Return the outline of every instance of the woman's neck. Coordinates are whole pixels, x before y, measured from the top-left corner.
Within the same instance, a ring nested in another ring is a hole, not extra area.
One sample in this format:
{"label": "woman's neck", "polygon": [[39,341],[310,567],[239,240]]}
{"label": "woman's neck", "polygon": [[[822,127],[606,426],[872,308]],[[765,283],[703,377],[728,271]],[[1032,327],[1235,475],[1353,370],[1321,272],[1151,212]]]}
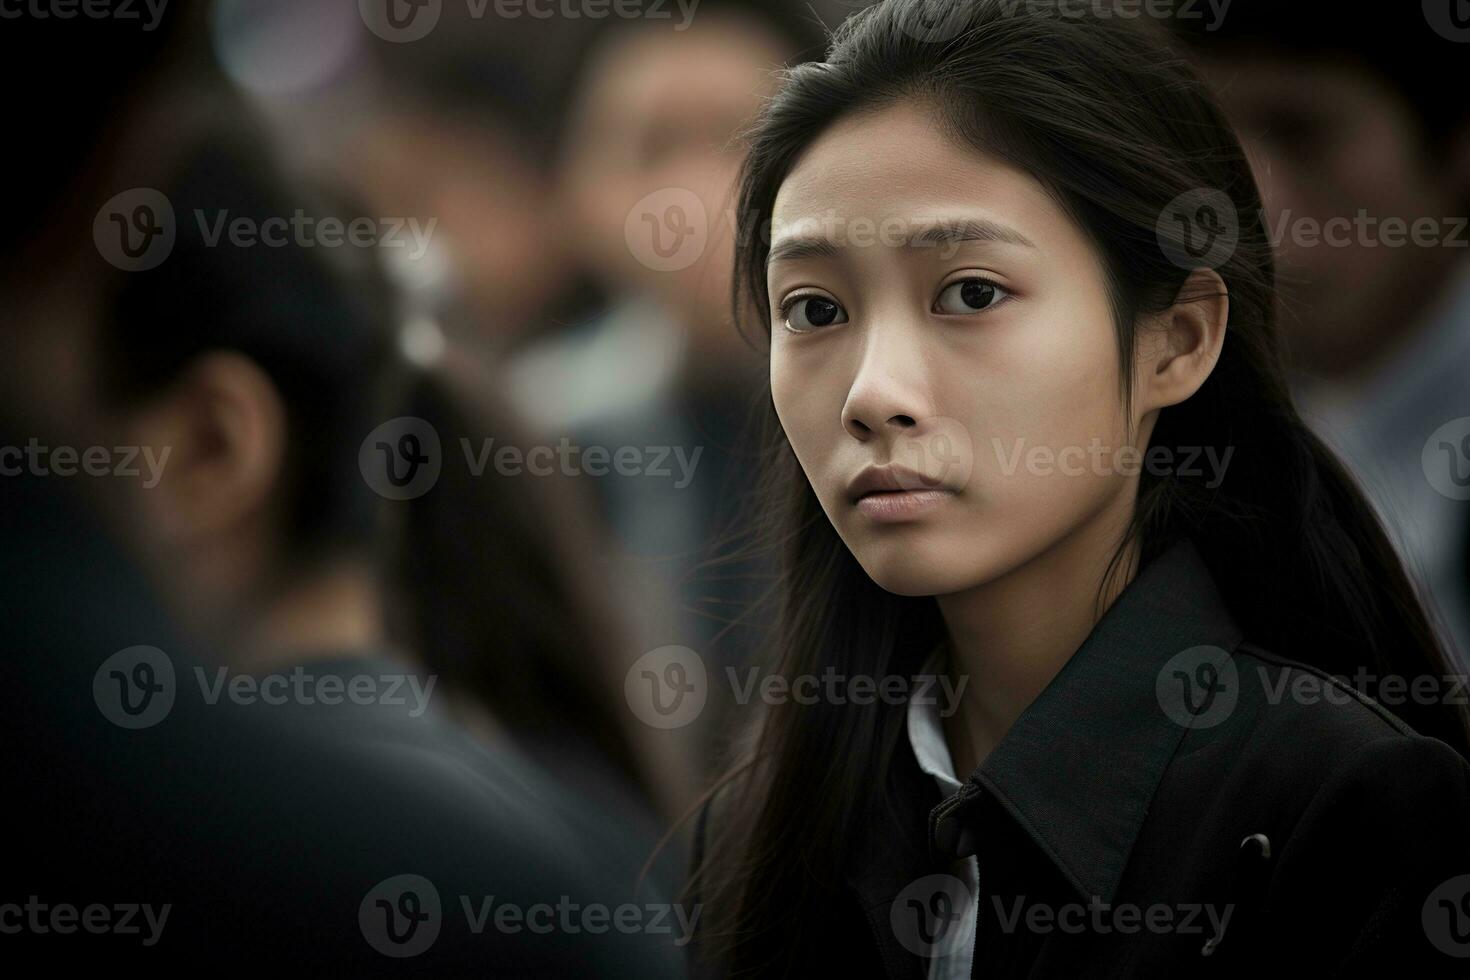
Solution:
{"label": "woman's neck", "polygon": [[[388,643],[382,616],[383,599],[379,582],[368,568],[349,562],[326,566],[239,606],[219,618],[212,632],[219,658],[242,672],[264,673],[322,658],[331,658],[353,652],[380,650]],[[228,623],[229,627],[220,630],[219,623]]]}
{"label": "woman's neck", "polygon": [[1101,598],[1098,594],[1116,547],[1125,532],[1128,515],[1105,511],[1034,558],[994,580],[968,591],[937,597],[949,639],[949,669],[956,684],[968,677],[958,709],[945,720],[946,738],[961,781],[977,768],[1020,716],[1070,659],[1136,572],[1137,544],[1131,543]]}

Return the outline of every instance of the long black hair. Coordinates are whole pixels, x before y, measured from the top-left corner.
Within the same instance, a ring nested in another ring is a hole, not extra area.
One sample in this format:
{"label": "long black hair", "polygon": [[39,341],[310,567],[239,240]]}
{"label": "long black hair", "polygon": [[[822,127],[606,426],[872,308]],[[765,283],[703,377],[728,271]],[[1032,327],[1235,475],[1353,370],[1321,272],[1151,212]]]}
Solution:
{"label": "long black hair", "polygon": [[[1112,572],[1132,547],[1144,564],[1179,537],[1192,538],[1248,637],[1268,648],[1341,676],[1447,676],[1450,668],[1424,610],[1372,510],[1341,464],[1303,424],[1289,397],[1273,312],[1275,273],[1257,187],[1239,142],[1204,84],[1157,23],[1097,15],[1084,5],[1038,0],[882,0],[839,26],[825,61],[793,68],[752,132],[737,208],[736,321],[771,329],[765,274],[773,201],[799,156],[833,122],[856,111],[913,99],[935,110],[948,136],[1011,163],[1038,179],[1099,250],[1109,279],[1125,403],[1131,398],[1136,319],[1178,303],[1189,274],[1180,227],[1159,220],[1180,195],[1208,190],[1224,196],[1238,218],[1238,243],[1214,266],[1229,292],[1229,330],[1216,369],[1192,398],[1159,413],[1153,443],[1235,449],[1232,464],[1217,487],[1180,474],[1143,474],[1131,526],[1118,546]],[[721,786],[717,819],[691,886],[707,905],[701,944],[731,974],[768,974],[795,960],[803,922],[820,921],[857,829],[882,816],[885,774],[902,733],[902,708],[878,705],[764,706]],[[934,599],[889,595],[869,579],[826,518],[771,412],[766,478],[771,541],[781,550],[782,579],[771,669],[787,676],[819,672],[835,655],[847,675],[913,674],[944,631]],[[1464,709],[1436,703],[1404,705],[1401,714],[1417,730],[1470,752]]]}

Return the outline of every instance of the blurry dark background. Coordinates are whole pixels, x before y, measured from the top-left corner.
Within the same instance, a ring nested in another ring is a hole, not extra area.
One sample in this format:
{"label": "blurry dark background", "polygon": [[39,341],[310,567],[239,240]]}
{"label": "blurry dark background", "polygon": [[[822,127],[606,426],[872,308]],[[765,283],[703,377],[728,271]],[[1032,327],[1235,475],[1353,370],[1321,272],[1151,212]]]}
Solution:
{"label": "blurry dark background", "polygon": [[[534,894],[556,858],[591,848],[597,874],[565,886],[608,895],[638,879],[671,895],[685,856],[679,830],[648,869],[642,863],[717,774],[735,707],[726,670],[744,667],[761,641],[773,564],[742,537],[759,466],[748,424],[765,393],[764,352],[738,332],[729,310],[732,198],[741,140],[783,65],[821,58],[824,33],[862,3],[770,0],[485,0],[176,0],[162,5],[0,5],[8,108],[0,459],[6,518],[5,620],[14,625],[7,680],[28,706],[12,717],[7,792],[19,805],[26,865],[6,873],[4,900],[51,888],[81,903],[153,884],[224,917],[241,911],[220,895],[299,893],[304,908],[351,896],[339,941],[357,949],[356,897],[405,870],[493,893],[496,876],[475,877],[479,854]],[[1254,162],[1279,250],[1282,316],[1300,408],[1368,488],[1452,647],[1470,652],[1470,126],[1464,93],[1470,18],[1458,0],[1363,7],[1236,2],[1183,4],[1161,21],[1215,86]],[[188,705],[194,665],[259,674],[305,665],[319,674],[400,673],[439,679],[443,730],[394,718],[294,729]],[[103,661],[140,644],[163,650],[178,678],[177,711],[142,736],[98,714]],[[64,477],[65,463],[25,447],[121,447],[171,446],[159,479]],[[211,927],[202,912],[176,928],[256,952],[260,934]],[[231,242],[234,219],[291,236],[284,248]],[[363,228],[367,244],[326,245],[325,218]],[[440,846],[401,851],[405,825],[439,827]],[[608,952],[608,972],[642,973],[645,951]],[[284,928],[278,946],[298,952],[321,935]],[[435,783],[438,772],[479,773],[471,785]],[[699,686],[697,704],[662,697]]]}

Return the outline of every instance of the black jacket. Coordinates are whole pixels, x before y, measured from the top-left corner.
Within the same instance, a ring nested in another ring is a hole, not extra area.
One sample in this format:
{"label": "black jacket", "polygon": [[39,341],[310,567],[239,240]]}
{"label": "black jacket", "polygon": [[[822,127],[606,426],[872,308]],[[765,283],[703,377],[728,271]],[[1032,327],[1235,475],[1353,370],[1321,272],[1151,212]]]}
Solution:
{"label": "black jacket", "polygon": [[[888,777],[902,808],[898,825],[875,824],[852,857],[846,884],[804,930],[807,946],[797,973],[814,967],[835,975],[922,979],[954,903],[940,893],[960,886],[957,857],[975,853],[978,862],[977,931],[972,976],[988,978],[1238,977],[1301,968],[1313,976],[1470,976],[1470,767],[1451,746],[1417,734],[1386,709],[1318,671],[1261,649],[1244,639],[1195,548],[1185,540],[1143,568],[1076,653],[954,797],[944,800],[903,744]],[[1440,695],[1464,694],[1442,685]]]}

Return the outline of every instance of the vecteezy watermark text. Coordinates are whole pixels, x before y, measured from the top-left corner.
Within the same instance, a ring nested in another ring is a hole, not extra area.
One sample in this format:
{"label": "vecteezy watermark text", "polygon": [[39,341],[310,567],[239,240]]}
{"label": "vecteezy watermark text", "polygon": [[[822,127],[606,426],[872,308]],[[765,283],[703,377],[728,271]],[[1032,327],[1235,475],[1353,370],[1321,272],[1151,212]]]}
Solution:
{"label": "vecteezy watermark text", "polygon": [[[498,442],[495,437],[459,438],[467,471],[475,478],[482,478],[489,471],[500,477],[611,476],[672,480],[674,489],[685,490],[692,482],[704,448],[662,445],[624,446],[580,445],[563,436],[554,444],[546,443],[527,446]],[[447,459],[436,427],[420,417],[402,416],[381,424],[366,436],[359,449],[359,470],[372,490],[389,500],[409,500],[424,495],[436,485]]]}
{"label": "vecteezy watermark text", "polygon": [[[935,707],[944,719],[957,712],[969,679],[965,674],[956,679],[945,673],[893,674],[888,675],[848,674],[830,665],[821,672],[790,676],[753,666],[742,670],[730,665],[723,671],[734,701],[743,706],[756,699],[767,705],[870,705],[878,703],[899,706],[911,703]],[[699,718],[710,693],[710,679],[702,657],[691,648],[671,644],[645,653],[630,666],[625,676],[625,699],[636,716],[651,727],[668,729],[686,726]]]}
{"label": "vecteezy watermark text", "polygon": [[1193,446],[1171,447],[1155,445],[1143,450],[1133,446],[1114,448],[1104,446],[1100,438],[1094,437],[1087,447],[1076,445],[1060,447],[1041,445],[1027,446],[1024,438],[1016,438],[1008,451],[1000,438],[991,439],[1003,476],[1013,476],[1023,465],[1029,475],[1048,476],[1058,472],[1065,476],[1098,475],[1137,475],[1143,471],[1155,476],[1177,475],[1184,477],[1206,476],[1200,464],[1208,465],[1209,478],[1204,486],[1212,490],[1222,483],[1235,447],[1226,447],[1223,452],[1212,446]]}
{"label": "vecteezy watermark text", "polygon": [[260,676],[238,673],[231,676],[228,667],[216,667],[212,681],[203,667],[195,667],[194,672],[204,703],[214,705],[223,698],[236,705],[263,704],[273,706],[288,705],[337,705],[344,704],[407,707],[409,717],[418,718],[425,712],[438,676],[430,675],[423,681],[413,673],[356,674],[348,676],[331,673],[317,675],[298,665],[287,674],[277,673]]}
{"label": "vecteezy watermark text", "polygon": [[962,675],[956,684],[948,674],[884,675],[846,675],[830,665],[820,674],[804,674],[791,677],[775,673],[762,674],[759,667],[746,668],[743,680],[735,667],[727,666],[725,671],[737,703],[744,706],[757,696],[766,704],[781,704],[792,702],[806,706],[821,704],[842,705],[846,704],[867,705],[880,702],[898,707],[909,703],[936,707],[941,717],[950,717],[958,708],[969,678]]}
{"label": "vecteezy watermark text", "polygon": [[140,21],[143,32],[151,32],[158,27],[169,0],[0,0],[0,20],[10,20],[28,16],[38,20],[71,20],[79,17],[94,20]]}
{"label": "vecteezy watermark text", "polygon": [[1234,910],[1233,904],[1220,907],[1206,903],[1152,903],[1145,906],[1129,903],[1108,903],[1093,895],[1086,904],[1075,902],[1053,906],[1045,903],[1027,903],[1025,896],[1016,896],[1008,903],[992,894],[991,904],[1001,931],[1008,933],[1024,931],[1043,934],[1053,932],[1106,934],[1110,933],[1131,934],[1142,932],[1157,933],[1202,934],[1207,924],[1216,936],[1224,934]]}
{"label": "vecteezy watermark text", "polygon": [[481,476],[492,462],[497,475],[518,476],[524,473],[534,476],[549,476],[559,473],[566,476],[604,476],[614,473],[621,476],[641,476],[673,479],[674,489],[685,489],[692,481],[703,447],[695,446],[690,453],[682,446],[621,446],[614,449],[596,445],[580,447],[564,436],[556,445],[536,445],[525,449],[509,443],[496,446],[493,436],[482,439],[477,450],[469,438],[461,438],[461,444],[469,470],[475,476]]}
{"label": "vecteezy watermark text", "polygon": [[[421,259],[428,250],[438,219],[433,216],[422,223],[418,217],[316,216],[299,207],[289,215],[242,215],[225,208],[210,210],[195,208],[192,213],[197,229],[197,239],[205,248],[340,248],[345,247],[406,249],[409,261]],[[94,244],[103,258],[116,267],[131,272],[146,271],[160,266],[173,253],[180,231],[172,201],[156,188],[136,187],[113,196],[98,210],[93,223]]]}
{"label": "vecteezy watermark text", "polygon": [[0,934],[13,935],[25,933],[37,935],[53,934],[68,935],[80,931],[92,934],[140,935],[142,946],[151,947],[158,943],[171,911],[172,904],[163,904],[157,907],[147,903],[93,903],[78,907],[75,903],[45,903],[36,895],[30,895],[24,905],[12,902],[0,904]]}
{"label": "vecteezy watermark text", "polygon": [[[341,673],[333,671],[316,672],[303,665],[267,674],[233,673],[226,665],[209,668],[197,665],[192,669],[201,701],[210,707],[223,703],[239,706],[379,706],[389,709],[405,709],[408,716],[416,719],[425,713],[437,681],[436,674],[423,677],[411,671]],[[180,682],[172,659],[158,647],[140,645],[118,650],[100,664],[93,677],[93,697],[101,713],[119,727],[136,730],[154,726],[169,716],[180,692]]]}
{"label": "vecteezy watermark text", "polygon": [[[625,903],[615,906],[594,902],[580,902],[565,893],[552,901],[521,903],[493,895],[474,896],[462,894],[457,897],[465,929],[475,937],[492,928],[502,934],[606,934],[611,932],[671,937],[673,945],[682,947],[692,939],[703,906],[672,903]],[[392,958],[406,958],[422,954],[434,944],[443,929],[459,925],[450,922],[436,885],[420,874],[399,874],[383,880],[366,893],[359,907],[358,924],[369,946]]]}
{"label": "vecteezy watermark text", "polygon": [[49,446],[41,443],[37,437],[31,437],[24,447],[12,445],[0,446],[0,476],[18,476],[22,475],[70,477],[82,474],[95,477],[113,476],[124,478],[137,478],[145,476],[138,463],[146,467],[146,476],[140,485],[149,490],[158,485],[172,447],[155,448],[148,446],[93,446],[82,448],[67,445]]}
{"label": "vecteezy watermark text", "polygon": [[[500,20],[534,19],[601,20],[611,17],[624,20],[671,21],[679,17],[672,30],[683,32],[691,25],[700,0],[464,0],[465,12],[470,20],[478,22],[491,15]],[[366,27],[380,39],[394,43],[408,43],[425,38],[438,26],[447,0],[358,0],[359,13]]]}

